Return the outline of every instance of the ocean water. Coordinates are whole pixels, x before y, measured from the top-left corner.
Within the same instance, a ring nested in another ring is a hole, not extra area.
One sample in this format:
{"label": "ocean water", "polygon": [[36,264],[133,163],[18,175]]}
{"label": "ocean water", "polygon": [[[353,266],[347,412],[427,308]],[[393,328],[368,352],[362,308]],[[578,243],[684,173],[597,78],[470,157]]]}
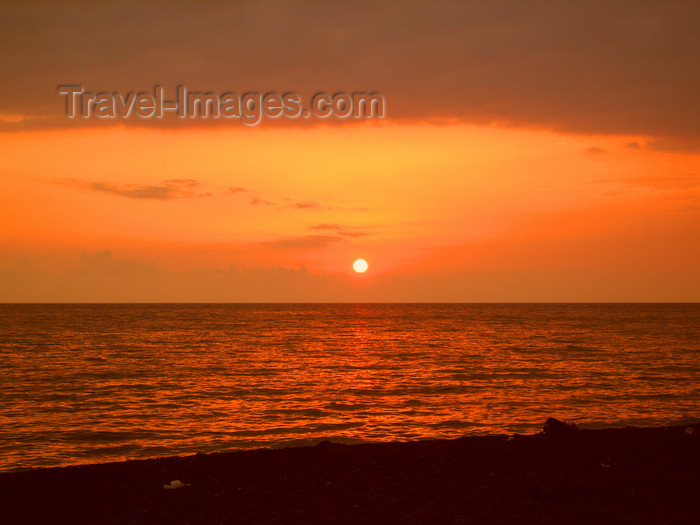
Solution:
{"label": "ocean water", "polygon": [[0,305],[0,471],[216,451],[315,444],[325,438],[346,443],[457,437],[462,435],[537,432],[549,415],[588,426],[663,425],[698,421],[700,416],[700,304],[445,304],[195,305]]}

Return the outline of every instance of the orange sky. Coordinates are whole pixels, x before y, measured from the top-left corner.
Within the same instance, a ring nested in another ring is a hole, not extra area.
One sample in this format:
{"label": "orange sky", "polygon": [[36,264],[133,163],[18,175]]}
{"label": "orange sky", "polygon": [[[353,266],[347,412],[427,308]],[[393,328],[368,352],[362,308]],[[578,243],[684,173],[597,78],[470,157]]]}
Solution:
{"label": "orange sky", "polygon": [[[8,39],[18,45],[10,63],[13,82],[0,88],[0,114],[6,115],[0,136],[0,301],[696,301],[700,298],[698,173],[700,168],[696,103],[684,86],[696,72],[674,77],[676,100],[655,100],[656,76],[682,63],[684,54],[672,61],[666,32],[679,31],[683,11],[654,24],[653,12],[616,13],[623,22],[616,33],[603,21],[598,31],[618,38],[621,62],[642,62],[651,44],[658,48],[648,59],[649,73],[630,88],[629,79],[604,74],[615,63],[584,62],[601,51],[599,42],[577,41],[561,52],[597,75],[584,89],[601,93],[597,99],[560,89],[530,82],[499,42],[524,42],[532,47],[529,59],[542,75],[570,84],[578,73],[553,51],[566,33],[555,20],[597,23],[592,13],[556,11],[545,27],[551,31],[552,49],[501,13],[482,13],[485,25],[472,27],[460,45],[458,27],[445,29],[442,41],[430,32],[451,17],[446,3],[425,20],[425,41],[454,55],[431,75],[436,95],[420,90],[398,44],[422,14],[408,12],[381,30],[370,24],[363,34],[355,12],[317,14],[335,19],[334,32],[325,26],[308,39],[346,44],[330,51],[340,63],[369,39],[388,54],[386,64],[377,57],[340,69],[312,71],[298,90],[325,89],[328,84],[381,90],[387,100],[387,118],[380,122],[273,126],[155,126],[131,122],[95,127],[90,120],[71,126],[60,115],[63,101],[54,92],[57,82],[96,83],[95,89],[121,89],[119,72],[143,90],[173,77],[218,89],[223,85],[288,90],[300,85],[299,78],[273,60],[272,48],[252,48],[258,62],[243,62],[237,75],[216,75],[207,44],[193,37],[212,31],[204,17],[179,27],[192,12],[170,17],[151,27],[136,26],[121,34],[95,35],[91,17],[105,10],[133,17],[135,6],[102,3],[70,21],[73,37],[58,51],[39,36],[31,44],[8,26]],[[5,23],[12,18],[37,31],[48,24],[51,8],[29,3],[29,7],[3,6]],[[279,26],[275,49],[305,45],[292,37],[298,32],[264,1],[244,13],[255,20],[268,11]],[[164,66],[153,73],[131,48],[133,41],[146,38]],[[251,43],[221,31],[210,45]],[[357,256],[369,260],[370,271],[359,277],[350,266]],[[309,49],[296,66],[319,64],[322,54]],[[179,50],[165,36],[178,30],[184,37]],[[644,101],[647,92],[651,106],[629,106],[628,98]],[[416,68],[428,68],[431,61],[415,54]],[[118,42],[124,43],[123,57],[109,55]],[[92,49],[76,56],[75,44],[81,41]],[[617,102],[608,92],[627,86]],[[543,20],[534,13],[531,20],[533,32]],[[235,64],[223,53],[215,64]],[[691,116],[676,114],[684,101]],[[189,62],[192,55],[203,57],[200,67]],[[506,94],[502,80],[514,80]]]}

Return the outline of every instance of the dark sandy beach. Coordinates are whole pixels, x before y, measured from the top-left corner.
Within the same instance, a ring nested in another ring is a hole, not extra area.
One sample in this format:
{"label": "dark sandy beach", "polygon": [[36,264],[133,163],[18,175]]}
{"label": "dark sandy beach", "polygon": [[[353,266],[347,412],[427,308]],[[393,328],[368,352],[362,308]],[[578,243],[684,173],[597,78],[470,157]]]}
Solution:
{"label": "dark sandy beach", "polygon": [[[0,476],[0,522],[9,524],[34,523],[100,524],[105,523],[242,523],[246,524],[289,523],[555,523],[700,523],[700,425],[686,427],[602,429],[519,436],[491,436],[416,442],[357,445],[323,443],[315,447],[257,450],[6,473]],[[186,485],[176,489],[163,488],[176,479]]]}

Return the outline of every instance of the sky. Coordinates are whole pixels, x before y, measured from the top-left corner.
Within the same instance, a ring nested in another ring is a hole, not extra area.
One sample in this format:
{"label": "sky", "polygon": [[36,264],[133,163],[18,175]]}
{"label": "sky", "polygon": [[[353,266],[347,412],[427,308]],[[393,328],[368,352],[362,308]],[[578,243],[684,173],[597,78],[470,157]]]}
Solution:
{"label": "sky", "polygon": [[[694,2],[304,2],[300,1],[190,2],[3,2],[0,12],[0,302],[569,302],[700,301],[700,201],[698,193],[700,165],[700,7]],[[78,84],[92,91],[150,91],[156,83],[173,93],[177,85],[211,92],[298,92],[305,100],[318,92],[380,92],[387,103],[385,119],[283,119],[246,127],[236,120],[178,119],[68,119],[57,85]],[[360,276],[351,269],[354,259],[366,258],[370,269]]]}

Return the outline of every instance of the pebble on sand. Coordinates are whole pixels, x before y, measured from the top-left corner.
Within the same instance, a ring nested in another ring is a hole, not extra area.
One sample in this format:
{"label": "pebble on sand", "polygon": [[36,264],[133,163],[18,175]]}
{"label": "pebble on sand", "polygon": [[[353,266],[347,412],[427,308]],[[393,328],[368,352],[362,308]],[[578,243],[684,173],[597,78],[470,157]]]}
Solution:
{"label": "pebble on sand", "polygon": [[185,484],[180,480],[174,480],[168,485],[163,485],[164,490],[165,489],[175,489],[182,488],[186,486],[189,486],[191,484]]}

